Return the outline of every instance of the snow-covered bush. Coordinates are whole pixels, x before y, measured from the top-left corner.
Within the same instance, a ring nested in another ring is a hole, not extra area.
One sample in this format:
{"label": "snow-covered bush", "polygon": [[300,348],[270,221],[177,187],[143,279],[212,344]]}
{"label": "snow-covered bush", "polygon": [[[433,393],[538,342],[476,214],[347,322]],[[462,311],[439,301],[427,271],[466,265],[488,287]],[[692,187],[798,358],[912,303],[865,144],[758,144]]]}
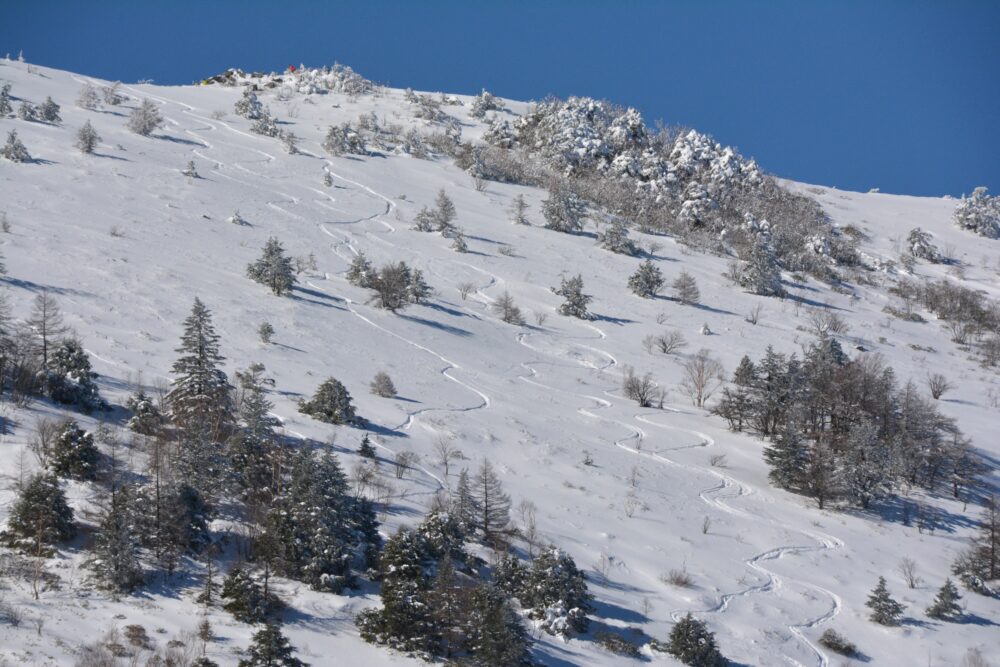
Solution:
{"label": "snow-covered bush", "polygon": [[488,92],[484,89],[481,94],[475,97],[472,102],[470,108],[470,115],[475,118],[483,119],[488,111],[502,110],[502,105],[501,100]]}
{"label": "snow-covered bush", "polygon": [[148,98],[144,98],[138,107],[135,108],[130,115],[128,123],[128,128],[135,133],[141,136],[148,136],[163,125],[164,121],[156,104]]}
{"label": "snow-covered bush", "polygon": [[32,159],[26,148],[17,135],[16,130],[11,130],[8,134],[6,143],[0,151],[0,156],[12,162],[19,163],[30,162]]}
{"label": "snow-covered bush", "polygon": [[331,377],[324,381],[317,389],[311,400],[300,402],[299,411],[323,422],[334,424],[350,424],[355,422],[356,416],[351,396],[342,383]]}
{"label": "snow-covered bush", "polygon": [[932,243],[930,234],[922,230],[918,227],[911,230],[908,235],[906,240],[908,253],[916,258],[924,259],[932,263],[939,263],[944,260],[936,246]]}
{"label": "snow-covered bush", "polygon": [[96,478],[99,453],[94,443],[93,435],[81,429],[75,421],[69,420],[62,423],[53,443],[48,465],[52,473],[60,477],[81,480],[92,480]]}
{"label": "snow-covered bush", "polygon": [[954,213],[954,221],[960,227],[992,239],[1000,238],[1000,196],[989,196],[987,187],[977,187],[970,196],[962,198],[956,207]]}
{"label": "snow-covered bush", "polygon": [[89,358],[79,341],[72,339],[63,339],[48,356],[47,367],[45,372],[44,383],[47,392],[52,399],[60,403],[75,405],[85,412],[106,407],[106,403],[101,398],[94,380],[98,375],[92,371]]}

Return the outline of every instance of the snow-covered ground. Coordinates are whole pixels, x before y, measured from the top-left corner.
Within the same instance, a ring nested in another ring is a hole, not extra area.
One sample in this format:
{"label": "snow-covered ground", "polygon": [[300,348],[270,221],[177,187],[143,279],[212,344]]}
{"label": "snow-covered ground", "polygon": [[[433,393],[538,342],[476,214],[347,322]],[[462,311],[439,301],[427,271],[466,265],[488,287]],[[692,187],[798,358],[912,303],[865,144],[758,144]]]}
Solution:
{"label": "snow-covered ground", "polygon": [[[396,481],[397,497],[382,530],[417,522],[435,492],[454,483],[457,468],[492,460],[514,502],[534,502],[539,532],[588,570],[596,608],[590,634],[567,641],[540,635],[533,656],[546,665],[617,665],[630,661],[601,649],[591,637],[605,626],[663,639],[677,618],[689,611],[710,624],[726,657],[746,665],[828,665],[844,660],[816,643],[827,627],[843,633],[876,665],[956,665],[970,646],[1000,660],[1000,602],[966,592],[967,621],[942,624],[923,614],[979,517],[978,508],[930,497],[943,518],[932,533],[854,510],[818,510],[812,501],[770,487],[760,439],[727,431],[724,421],[692,406],[680,389],[682,356],[649,355],[642,338],[672,328],[688,338],[686,353],[708,348],[731,373],[744,353],[758,359],[768,345],[789,354],[808,342],[806,305],[742,293],[725,280],[726,260],[692,251],[668,238],[633,235],[644,244],[662,242],[655,261],[670,281],[684,268],[698,280],[704,307],[633,297],[625,285],[640,260],[600,250],[591,236],[558,234],[540,227],[543,190],[489,182],[482,192],[448,159],[429,161],[394,155],[331,158],[319,147],[328,126],[372,111],[389,122],[423,127],[398,89],[354,99],[335,93],[278,101],[270,91],[261,98],[300,140],[300,154],[286,155],[279,141],[249,133],[249,122],[231,112],[241,89],[213,86],[124,85],[125,105],[89,112],[73,105],[84,76],[0,60],[0,80],[12,83],[11,95],[37,103],[50,96],[63,107],[59,126],[0,118],[0,141],[15,128],[36,162],[19,165],[0,160],[0,207],[12,225],[0,241],[9,276],[0,282],[21,319],[41,289],[54,295],[91,356],[104,397],[120,405],[137,384],[166,383],[184,320],[196,295],[212,310],[229,372],[262,362],[276,382],[271,398],[289,436],[333,442],[346,468],[355,466],[361,430],[323,425],[298,413],[295,403],[330,375],[344,382],[373,428],[383,455],[412,450],[421,464]],[[45,618],[44,627],[0,625],[0,655],[12,664],[73,664],[72,648],[128,623],[144,624],[159,642],[196,628],[201,610],[192,600],[198,581],[155,581],[144,593],[118,601],[80,587],[85,577],[79,540],[51,562],[63,585],[34,599],[22,583],[0,588],[0,599],[22,608],[25,619]],[[1000,379],[957,348],[940,322],[908,323],[881,312],[890,299],[882,285],[859,285],[856,299],[813,281],[791,290],[807,300],[839,307],[851,328],[842,338],[850,354],[881,354],[903,382],[940,371],[957,384],[940,405],[985,454],[999,458]],[[817,198],[837,225],[854,225],[869,234],[861,247],[871,257],[896,258],[896,240],[918,225],[965,263],[963,283],[1000,299],[1000,241],[978,238],[951,225],[952,200],[869,194],[786,183]],[[410,660],[360,641],[352,615],[379,600],[374,593],[331,596],[287,580],[278,584],[291,604],[285,631],[307,663],[360,665],[398,664]],[[437,295],[395,315],[367,305],[368,291],[349,285],[343,274],[358,250],[377,264],[402,260],[423,271]],[[278,237],[292,255],[316,254],[317,269],[304,272],[292,297],[278,298],[244,276],[269,236]],[[0,521],[10,509],[15,481],[35,460],[22,454],[36,419],[57,409],[38,401],[25,410],[5,404],[14,428],[0,439]],[[443,187],[453,199],[471,251],[460,255],[439,235],[410,231],[412,219]],[[880,574],[908,609],[903,626],[888,629],[869,622],[864,602]],[[621,395],[622,369],[649,370],[669,393],[664,409],[641,409]],[[210,657],[233,666],[252,629],[219,610],[210,616],[220,640],[210,645]],[[597,319],[587,322],[557,315],[559,276],[581,273]],[[147,139],[126,130],[127,113],[144,96],[158,103],[167,125]],[[530,324],[519,328],[499,322],[489,305],[506,290],[524,311]],[[432,450],[439,438],[449,438],[467,457],[446,477]],[[94,156],[73,149],[75,131],[89,119],[103,139]],[[400,398],[378,399],[367,386],[379,369],[393,377]],[[922,585],[909,590],[896,568],[903,555],[917,559]],[[511,225],[508,207],[516,195],[524,195],[534,227]],[[466,106],[444,107],[461,120],[466,140],[483,132]],[[664,573],[686,567],[694,582],[688,589],[665,583]],[[93,490],[75,483],[68,492],[76,508],[85,508]],[[266,319],[276,328],[275,344],[261,344],[255,330]],[[917,263],[917,273],[945,275],[947,267]],[[201,178],[189,179],[179,172],[193,159]],[[644,661],[680,664],[648,649]],[[744,319],[755,305],[762,306],[756,327]],[[465,299],[458,292],[463,281],[477,286]],[[248,225],[226,223],[236,208]],[[726,455],[725,468],[709,464],[715,455]],[[333,187],[323,186],[324,167],[333,174]]]}

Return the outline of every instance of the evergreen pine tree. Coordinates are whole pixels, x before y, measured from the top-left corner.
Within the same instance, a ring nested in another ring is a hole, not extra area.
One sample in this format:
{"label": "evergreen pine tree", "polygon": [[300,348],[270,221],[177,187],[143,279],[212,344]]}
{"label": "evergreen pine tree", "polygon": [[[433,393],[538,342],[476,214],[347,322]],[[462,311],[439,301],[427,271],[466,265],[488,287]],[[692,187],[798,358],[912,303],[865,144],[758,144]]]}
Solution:
{"label": "evergreen pine tree", "polygon": [[632,256],[638,254],[638,249],[636,245],[628,235],[628,228],[622,218],[614,217],[609,224],[607,224],[602,232],[598,234],[598,242],[602,248],[614,253]]}
{"label": "evergreen pine tree", "polygon": [[234,104],[234,112],[240,116],[252,120],[256,120],[260,118],[263,112],[263,107],[255,93],[248,88],[243,91],[242,97]]}
{"label": "evergreen pine tree", "polygon": [[199,299],[195,298],[190,316],[185,319],[181,345],[176,351],[182,355],[173,363],[172,372],[176,376],[166,397],[170,418],[182,428],[192,428],[199,431],[209,431],[210,436],[225,430],[231,420],[231,410],[230,387],[225,373],[219,367],[224,360],[219,351],[219,337],[211,321],[211,313]]}
{"label": "evergreen pine tree", "polygon": [[76,104],[81,108],[87,110],[96,110],[100,105],[100,100],[97,91],[93,85],[88,82],[81,88]]}
{"label": "evergreen pine tree", "polygon": [[142,136],[148,136],[163,125],[164,121],[155,103],[148,98],[144,98],[138,107],[131,112],[128,123],[128,128],[133,132]]}
{"label": "evergreen pine tree", "polygon": [[409,280],[406,290],[406,298],[409,303],[420,304],[427,300],[432,295],[432,289],[425,281],[422,271],[415,269],[410,274]]}
{"label": "evergreen pine tree", "polygon": [[952,571],[968,589],[990,596],[993,592],[987,582],[1000,578],[1000,504],[995,496],[991,495],[986,498],[983,518],[980,524],[979,534],[973,537],[970,546],[961,553],[952,567]]}
{"label": "evergreen pine tree", "polygon": [[291,258],[285,256],[281,243],[275,237],[270,237],[264,247],[262,257],[247,266],[247,275],[251,279],[270,288],[275,295],[280,296],[290,292],[296,280]]}
{"label": "evergreen pine tree", "polygon": [[549,198],[543,201],[542,208],[543,215],[546,221],[545,228],[568,233],[580,231],[583,227],[583,223],[586,212],[586,204],[582,198],[570,189],[565,187],[554,187],[549,190]]}
{"label": "evergreen pine tree", "polygon": [[872,501],[884,497],[890,491],[892,484],[891,466],[892,462],[888,444],[879,436],[877,427],[871,420],[851,425],[841,462],[846,493],[863,508],[868,508]]}
{"label": "evergreen pine tree", "polygon": [[92,154],[96,146],[101,140],[101,138],[88,119],[78,131],[76,135],[76,146],[83,154]]}
{"label": "evergreen pine tree", "polygon": [[73,518],[73,512],[69,505],[56,477],[50,474],[36,474],[18,490],[18,495],[10,511],[7,521],[7,527],[0,535],[0,539],[8,546],[28,554],[38,556],[47,555],[51,552],[48,547],[70,540],[75,536],[77,531]]}
{"label": "evergreen pine tree", "polygon": [[364,288],[371,288],[375,272],[372,265],[363,252],[359,251],[352,260],[345,277],[350,284]]}
{"label": "evergreen pine tree", "polygon": [[127,424],[129,429],[142,435],[151,436],[159,432],[163,424],[163,417],[153,399],[140,388],[126,400],[126,407],[132,414]]}
{"label": "evergreen pine tree", "polygon": [[48,466],[53,473],[60,477],[78,480],[92,480],[96,478],[99,452],[93,441],[93,435],[81,429],[75,421],[69,420],[62,423],[54,440]]}
{"label": "evergreen pine tree", "polygon": [[694,619],[689,612],[684,618],[677,622],[671,632],[667,646],[667,651],[683,663],[695,667],[721,667],[727,663],[717,648],[715,638],[704,622]]}
{"label": "evergreen pine tree", "polygon": [[654,265],[651,260],[646,259],[639,267],[635,273],[631,275],[628,281],[628,286],[631,291],[637,295],[644,298],[654,298],[662,288],[664,284],[664,279],[659,268]]}
{"label": "evergreen pine tree", "polygon": [[454,232],[453,240],[451,248],[457,252],[462,253],[468,252],[468,246],[464,234],[461,229],[456,229]]}
{"label": "evergreen pine tree", "polygon": [[19,119],[31,122],[37,121],[39,118],[38,109],[30,102],[26,100],[23,100],[18,107],[17,115]]}
{"label": "evergreen pine tree", "polygon": [[333,186],[333,177],[329,170],[324,170],[323,181],[324,186],[329,188]]}
{"label": "evergreen pine tree", "polygon": [[53,101],[51,97],[47,97],[38,110],[41,119],[50,123],[58,123],[62,120],[59,114],[61,109],[61,107]]}
{"label": "evergreen pine tree", "polygon": [[769,242],[765,234],[759,234],[752,243],[749,255],[740,275],[740,284],[749,292],[764,296],[783,296],[785,292],[781,282],[780,267]]}
{"label": "evergreen pine tree", "polygon": [[223,609],[233,615],[236,620],[253,624],[263,622],[282,605],[269,591],[267,592],[254,580],[243,566],[235,566],[227,575],[223,583],[220,599],[224,600]]}
{"label": "evergreen pine tree", "polygon": [[264,531],[260,541],[262,555],[274,564],[277,573],[305,582],[315,590],[339,592],[354,583],[350,574],[351,550],[356,540],[350,523],[354,508],[348,495],[349,485],[337,459],[328,451],[318,459],[304,446],[299,451],[293,463],[288,483],[273,503],[264,522]]}
{"label": "evergreen pine tree", "polygon": [[771,467],[769,478],[772,483],[781,488],[794,491],[801,488],[802,477],[808,463],[808,446],[802,434],[802,423],[797,419],[789,419],[782,424],[772,444],[765,447],[764,452],[764,458]]}
{"label": "evergreen pine tree", "polygon": [[529,609],[529,617],[542,620],[541,626],[547,633],[567,636],[577,632],[586,632],[589,622],[587,614],[593,611],[592,596],[587,590],[586,578],[569,555],[554,547],[549,547],[541,552],[531,565],[518,596],[523,607]]}
{"label": "evergreen pine tree", "polygon": [[92,557],[87,564],[97,580],[99,586],[115,594],[128,594],[143,584],[144,576],[139,557],[139,544],[134,505],[135,499],[131,490],[127,485],[113,491],[109,507],[104,512],[97,533]]}
{"label": "evergreen pine tree", "polygon": [[869,596],[866,606],[871,609],[870,620],[883,625],[893,626],[897,625],[905,607],[893,599],[888,591],[884,577],[879,577],[878,584]]}
{"label": "evergreen pine tree", "polygon": [[228,452],[229,463],[237,486],[246,499],[263,499],[268,496],[273,479],[273,471],[276,465],[277,439],[274,429],[281,422],[271,414],[273,405],[266,396],[263,379],[258,371],[263,371],[263,367],[252,367],[251,372],[242,375],[242,400],[239,406],[239,415],[245,427],[231,440]]}
{"label": "evergreen pine tree", "polygon": [[12,108],[10,100],[10,95],[11,83],[4,83],[0,88],[0,117],[5,117],[12,113]]}
{"label": "evergreen pine tree", "polygon": [[250,131],[257,134],[270,137],[275,137],[279,136],[280,132],[275,119],[271,116],[269,108],[264,110],[251,126]]}
{"label": "evergreen pine tree", "polygon": [[583,293],[584,285],[580,274],[570,279],[563,278],[559,288],[552,291],[556,294],[564,297],[564,302],[558,307],[558,312],[563,315],[576,317],[582,319],[590,319],[591,316],[587,309],[588,304],[592,300],[592,296]]}
{"label": "evergreen pine tree", "polygon": [[268,623],[253,635],[252,643],[247,651],[247,657],[239,660],[238,667],[308,667],[308,664],[294,657],[294,650],[287,639],[282,633],[279,626],[274,623]]}
{"label": "evergreen pine tree", "polygon": [[465,624],[466,641],[473,656],[475,664],[485,667],[502,667],[531,664],[529,654],[530,638],[518,615],[503,592],[487,583],[479,586],[473,594],[471,611]]}
{"label": "evergreen pine tree", "polygon": [[413,229],[416,231],[425,232],[434,232],[437,226],[436,219],[436,212],[429,209],[428,207],[424,206],[419,213],[415,216]]}
{"label": "evergreen pine tree", "polygon": [[425,570],[426,558],[423,541],[420,535],[414,531],[402,528],[388,540],[382,554],[380,568],[382,580],[381,595],[383,608],[362,611],[356,620],[362,638],[368,642],[387,645],[398,650],[410,652],[428,652],[436,642],[436,630],[432,610],[427,603],[430,581]]}
{"label": "evergreen pine tree", "polygon": [[11,130],[8,134],[6,143],[0,151],[0,156],[12,162],[19,163],[30,162],[32,159],[26,148],[17,135],[16,130]]}
{"label": "evergreen pine tree", "polygon": [[94,381],[97,376],[91,369],[90,360],[79,341],[71,337],[61,341],[49,357],[45,377],[46,390],[53,399],[59,403],[76,405],[87,413],[106,406]]}
{"label": "evergreen pine tree", "polygon": [[941,620],[955,620],[961,617],[963,612],[962,608],[959,604],[961,596],[957,589],[949,577],[939,590],[934,601],[926,612],[929,617]]}
{"label": "evergreen pine tree", "polygon": [[195,179],[200,178],[195,164],[193,160],[189,160],[187,166],[181,171],[182,175],[186,176],[190,178]]}
{"label": "evergreen pine tree", "polygon": [[274,328],[270,323],[265,321],[260,324],[257,330],[258,335],[262,343],[267,344],[271,344],[275,332]]}
{"label": "evergreen pine tree", "polygon": [[377,455],[374,447],[371,442],[369,435],[365,433],[361,441],[358,453],[362,457],[370,459],[375,459]]}
{"label": "evergreen pine tree", "polygon": [[324,381],[317,389],[312,399],[300,404],[299,411],[323,422],[334,424],[350,424],[356,422],[356,417],[350,394],[344,386],[336,379],[331,377]]}

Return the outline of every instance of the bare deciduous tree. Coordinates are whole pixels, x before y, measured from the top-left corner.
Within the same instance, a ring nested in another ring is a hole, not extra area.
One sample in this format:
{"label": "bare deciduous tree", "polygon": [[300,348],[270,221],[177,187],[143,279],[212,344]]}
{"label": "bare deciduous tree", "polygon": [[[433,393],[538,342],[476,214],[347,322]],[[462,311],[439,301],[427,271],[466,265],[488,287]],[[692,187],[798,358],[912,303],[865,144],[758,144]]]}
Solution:
{"label": "bare deciduous tree", "polygon": [[948,391],[955,387],[944,375],[937,373],[927,375],[927,386],[932,396],[935,400],[939,399]]}
{"label": "bare deciduous tree", "polygon": [[723,367],[719,361],[712,357],[709,351],[705,349],[701,349],[693,356],[683,363],[685,377],[681,385],[696,407],[704,407],[705,403],[711,396],[724,382]]}
{"label": "bare deciduous tree", "polygon": [[434,453],[437,461],[444,469],[445,477],[446,481],[450,472],[450,465],[452,461],[461,460],[465,458],[462,452],[451,444],[450,440],[442,436],[438,438],[434,445]]}
{"label": "bare deciduous tree", "polygon": [[656,384],[651,373],[647,373],[641,377],[637,375],[632,367],[626,366],[624,370],[623,385],[623,392],[627,398],[634,400],[642,407],[649,407],[658,402],[662,404],[664,393]]}
{"label": "bare deciduous tree", "polygon": [[651,335],[646,337],[643,342],[644,347],[651,353],[654,351],[658,351],[664,354],[671,354],[678,351],[687,345],[686,339],[680,332],[675,330],[666,332],[658,335]]}
{"label": "bare deciduous tree", "polygon": [[395,475],[397,479],[401,479],[406,471],[418,462],[418,457],[415,452],[405,451],[396,454],[394,461],[395,468],[394,469]]}
{"label": "bare deciduous tree", "polygon": [[910,589],[915,589],[921,581],[917,574],[917,564],[914,559],[907,557],[903,557],[899,562],[897,568]]}

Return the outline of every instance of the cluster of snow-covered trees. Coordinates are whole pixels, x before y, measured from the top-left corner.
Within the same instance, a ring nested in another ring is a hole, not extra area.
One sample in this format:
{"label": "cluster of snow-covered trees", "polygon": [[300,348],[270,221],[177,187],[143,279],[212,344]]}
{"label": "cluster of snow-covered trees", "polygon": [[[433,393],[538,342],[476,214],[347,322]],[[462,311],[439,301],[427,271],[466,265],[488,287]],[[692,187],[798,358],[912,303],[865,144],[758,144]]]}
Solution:
{"label": "cluster of snow-covered trees", "polygon": [[763,358],[755,363],[745,356],[734,373],[732,387],[726,387],[714,411],[726,419],[733,430],[755,432],[773,441],[764,451],[773,484],[814,497],[820,506],[841,499],[864,508],[908,488],[946,489],[956,497],[965,497],[983,468],[980,460],[951,418],[945,417],[911,381],[900,387],[894,372],[875,355],[863,355],[851,360],[834,338],[822,337],[807,348],[803,356],[780,354],[769,347]]}
{"label": "cluster of snow-covered trees", "polygon": [[996,239],[1000,237],[1000,196],[989,196],[987,187],[977,187],[971,195],[962,197],[954,212],[954,221],[958,226],[988,238]]}
{"label": "cluster of snow-covered trees", "polygon": [[220,74],[205,79],[203,83],[230,86],[246,86],[255,91],[272,89],[285,96],[295,93],[306,95],[331,93],[341,93],[354,97],[375,93],[378,88],[373,82],[365,78],[348,66],[335,63],[334,65],[315,68],[302,66],[279,73],[246,72],[233,67]]}
{"label": "cluster of snow-covered trees", "polygon": [[[534,105],[529,112],[511,122],[496,117],[484,137],[490,149],[471,148],[458,164],[483,178],[537,185],[544,183],[556,190],[576,190],[595,206],[648,231],[673,233],[702,247],[750,262],[761,252],[761,234],[766,233],[766,247],[781,268],[829,278],[836,264],[854,264],[859,260],[852,241],[831,227],[816,202],[783,189],[753,161],[693,130],[649,130],[638,112],[588,98],[572,97],[566,100],[553,99]],[[562,214],[552,206],[557,228],[566,232],[565,220],[575,216]],[[565,204],[566,198],[550,197],[551,204]]]}
{"label": "cluster of snow-covered trees", "polygon": [[389,263],[378,269],[373,266],[363,252],[358,252],[352,261],[346,274],[347,281],[354,285],[373,290],[371,302],[378,307],[394,312],[404,309],[408,305],[421,303],[430,297],[432,290],[424,280],[422,271],[412,268],[404,262]]}

